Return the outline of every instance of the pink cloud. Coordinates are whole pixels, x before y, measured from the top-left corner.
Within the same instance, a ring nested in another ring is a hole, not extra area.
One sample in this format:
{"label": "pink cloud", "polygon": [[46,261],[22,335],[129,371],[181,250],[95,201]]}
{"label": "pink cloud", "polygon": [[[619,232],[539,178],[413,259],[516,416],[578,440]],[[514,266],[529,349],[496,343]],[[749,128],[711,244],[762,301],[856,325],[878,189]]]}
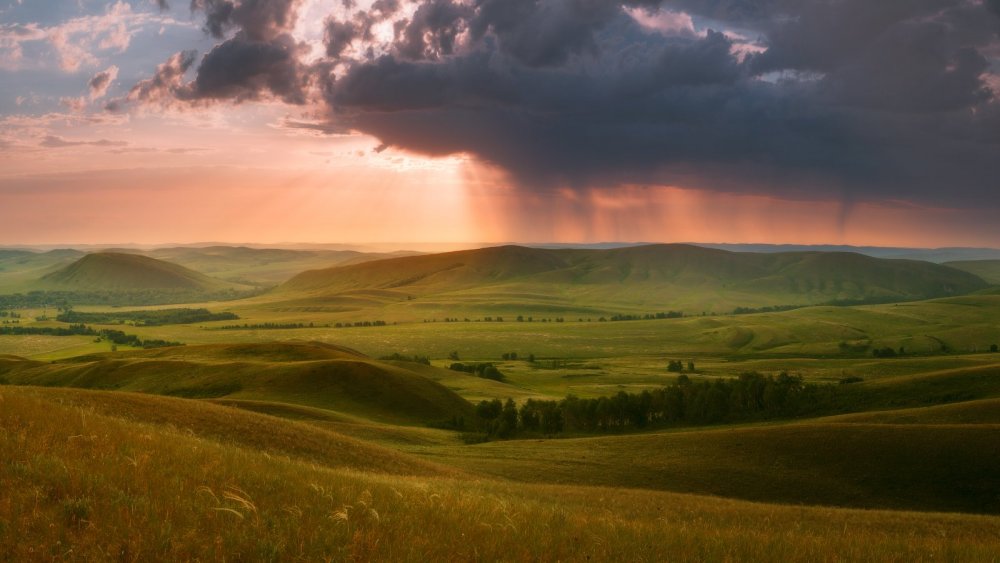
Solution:
{"label": "pink cloud", "polygon": [[658,32],[665,35],[692,35],[696,33],[692,17],[686,13],[660,9],[652,11],[641,8],[625,8],[626,13],[645,29]]}

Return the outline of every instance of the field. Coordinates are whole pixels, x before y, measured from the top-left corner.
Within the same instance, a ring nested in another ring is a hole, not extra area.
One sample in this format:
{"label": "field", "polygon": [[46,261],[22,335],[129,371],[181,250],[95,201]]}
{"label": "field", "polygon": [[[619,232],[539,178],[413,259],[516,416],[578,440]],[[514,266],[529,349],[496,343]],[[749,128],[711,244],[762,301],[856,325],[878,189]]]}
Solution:
{"label": "field", "polygon": [[[90,323],[87,335],[56,336],[58,306],[9,309],[6,323],[35,333],[0,335],[0,519],[0,560],[527,560],[996,561],[1000,548],[1000,450],[996,446],[1000,423],[1000,298],[991,290],[926,300],[850,306],[821,305],[750,314],[692,313],[666,318],[611,320],[614,315],[647,312],[640,301],[619,309],[604,300],[553,290],[573,307],[546,312],[544,300],[478,289],[474,299],[449,301],[436,285],[431,307],[379,289],[343,309],[344,297],[276,290],[240,300],[184,303],[185,308],[234,313],[236,320],[147,325],[132,310],[180,308],[78,305],[73,310],[129,320]],[[683,396],[689,414],[721,400],[715,417],[644,418],[636,427],[610,400],[646,400],[665,388]],[[545,430],[525,417],[531,404],[561,409],[558,430]],[[603,423],[592,427],[575,420],[569,395],[594,404]],[[114,330],[137,337],[129,342],[183,342],[185,346],[144,348],[114,343]],[[495,367],[493,379],[450,368],[454,363]],[[756,400],[733,391],[736,380],[760,386]],[[544,282],[524,279],[534,296],[547,291]]]}

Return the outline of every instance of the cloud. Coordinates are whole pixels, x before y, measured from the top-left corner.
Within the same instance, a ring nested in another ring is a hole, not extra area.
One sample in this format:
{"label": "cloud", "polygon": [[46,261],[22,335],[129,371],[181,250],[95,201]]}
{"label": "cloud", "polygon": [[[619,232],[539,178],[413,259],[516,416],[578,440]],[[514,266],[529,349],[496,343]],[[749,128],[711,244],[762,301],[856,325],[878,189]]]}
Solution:
{"label": "cloud", "polygon": [[178,103],[177,99],[179,94],[185,90],[184,75],[193,64],[197,55],[196,51],[181,51],[171,56],[168,60],[157,67],[153,77],[141,81],[134,85],[125,97],[113,99],[106,105],[106,109],[113,111],[119,111],[128,103],[152,104],[166,106]]}
{"label": "cloud", "polygon": [[[124,53],[130,45],[133,37],[146,25],[154,22],[160,24],[177,23],[165,16],[134,11],[129,3],[119,0],[107,5],[104,13],[73,18],[56,25],[46,26],[36,23],[22,23],[0,24],[0,69],[18,70],[30,64],[46,66],[54,59],[61,70],[73,73],[83,68],[99,66],[102,56],[112,53]],[[47,44],[48,49],[36,49],[32,60],[25,60],[24,45],[30,43]],[[166,6],[166,2],[160,2],[161,6]]]}
{"label": "cloud", "polygon": [[60,68],[68,72],[74,72],[84,66],[90,67],[99,65],[99,60],[95,54],[99,51],[111,51],[122,53],[127,49],[137,28],[146,21],[146,14],[135,14],[129,4],[120,0],[107,6],[106,14],[76,18],[45,30],[47,38],[58,55]]}
{"label": "cloud", "polygon": [[0,24],[0,69],[9,70],[16,70],[20,68],[24,57],[23,43],[43,40],[46,36],[46,32],[35,23],[23,24],[13,23],[11,24]]}
{"label": "cloud", "polygon": [[87,104],[87,99],[83,97],[63,97],[59,99],[61,104],[71,111],[79,113],[85,111]]}
{"label": "cloud", "polygon": [[191,81],[182,80],[193,59],[175,60],[168,80],[139,83],[129,98],[178,104],[225,103],[275,99],[309,108],[326,121],[288,122],[285,126],[334,133],[351,130],[375,136],[383,146],[434,156],[465,154],[503,171],[522,190],[578,189],[627,184],[675,185],[720,191],[770,193],[858,202],[873,199],[996,201],[994,181],[1000,171],[1000,102],[993,87],[1000,64],[1000,2],[961,0],[624,0],[620,2],[568,0],[416,0],[403,4],[382,0],[352,14],[331,14],[322,25],[324,53],[313,53],[293,35],[301,1],[193,0],[192,7],[205,16],[205,31],[220,40],[201,60]]}
{"label": "cloud", "polygon": [[430,0],[420,4],[409,20],[397,26],[396,53],[402,58],[411,60],[436,59],[454,54],[457,37],[467,29],[469,17],[474,13],[470,6],[450,0]]}
{"label": "cloud", "polygon": [[[373,61],[359,61],[325,88],[334,119],[399,148],[428,155],[469,154],[506,171],[525,190],[653,182],[727,191],[772,191],[809,197],[948,199],[958,195],[965,201],[992,196],[1000,164],[993,155],[998,103],[984,76],[997,62],[984,54],[997,43],[998,20],[981,4],[958,0],[829,2],[808,0],[626,2],[625,10],[607,3],[479,1],[468,20],[470,44],[448,57],[421,57],[397,36],[397,50]],[[697,18],[714,20],[721,30],[694,29]],[[643,33],[655,20],[669,32],[658,35]],[[433,32],[417,40],[433,51]],[[637,24],[636,12],[649,18]]]}
{"label": "cloud", "polygon": [[47,135],[38,145],[46,148],[61,148],[87,145],[91,146],[106,147],[120,147],[127,146],[129,143],[122,141],[113,141],[105,139],[82,141],[71,141],[55,135]]}
{"label": "cloud", "polygon": [[112,83],[118,76],[119,69],[116,65],[112,65],[105,70],[97,73],[92,77],[88,83],[89,93],[90,100],[95,100],[105,96]]}
{"label": "cloud", "polygon": [[228,99],[236,101],[255,100],[268,93],[290,104],[301,104],[305,102],[304,90],[307,77],[299,60],[299,47],[291,35],[280,35],[267,42],[251,40],[241,32],[233,38],[213,48],[202,60],[197,70],[197,76],[184,95],[191,99]]}
{"label": "cloud", "polygon": [[224,37],[227,31],[234,28],[239,28],[248,40],[265,42],[273,40],[294,27],[302,0],[244,0],[237,2],[226,0],[192,0],[191,9],[205,12],[206,20],[204,29],[213,36],[220,39]]}
{"label": "cloud", "polygon": [[324,22],[324,41],[326,55],[338,60],[348,48],[355,42],[368,42],[370,50],[375,39],[373,30],[376,25],[390,21],[399,11],[401,6],[399,0],[376,0],[368,10],[358,10],[353,16],[343,19],[330,15]]}

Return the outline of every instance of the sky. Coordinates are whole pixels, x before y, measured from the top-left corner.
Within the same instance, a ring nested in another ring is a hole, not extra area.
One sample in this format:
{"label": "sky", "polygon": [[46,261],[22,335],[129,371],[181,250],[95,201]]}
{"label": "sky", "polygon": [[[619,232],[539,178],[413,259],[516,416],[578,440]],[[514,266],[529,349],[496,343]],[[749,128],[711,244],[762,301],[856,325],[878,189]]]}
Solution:
{"label": "sky", "polygon": [[259,243],[692,241],[701,242],[1000,247],[1000,0],[0,0],[0,244],[255,242]]}

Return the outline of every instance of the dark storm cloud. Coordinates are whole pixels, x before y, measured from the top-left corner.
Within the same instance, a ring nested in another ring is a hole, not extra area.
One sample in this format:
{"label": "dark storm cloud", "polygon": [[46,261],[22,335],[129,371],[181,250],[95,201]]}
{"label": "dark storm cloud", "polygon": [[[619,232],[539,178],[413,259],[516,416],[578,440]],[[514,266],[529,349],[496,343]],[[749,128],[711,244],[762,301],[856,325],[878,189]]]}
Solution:
{"label": "dark storm cloud", "polygon": [[269,41],[253,41],[240,32],[234,37],[215,47],[204,56],[197,70],[197,76],[185,94],[189,98],[231,99],[237,101],[256,99],[268,92],[290,104],[301,104],[305,102],[304,88],[307,78],[299,62],[299,48],[293,38],[287,34],[278,36]]}
{"label": "dark storm cloud", "polygon": [[449,0],[429,0],[419,6],[409,21],[400,23],[397,29],[396,53],[401,57],[409,60],[434,59],[454,54],[457,35],[465,29],[467,19],[473,12],[469,6]]}
{"label": "dark storm cloud", "polygon": [[[760,162],[782,169],[784,176],[802,180],[815,168],[836,167],[851,175],[865,166],[863,156],[841,148],[852,137],[834,115],[788,96],[776,85],[742,79],[739,66],[729,53],[730,41],[716,32],[703,38],[675,42],[629,70],[607,70],[598,77],[589,72],[552,72],[541,69],[513,69],[493,66],[487,53],[451,59],[448,64],[405,62],[387,56],[372,64],[360,66],[337,84],[330,103],[335,107],[355,109],[348,117],[356,128],[373,134],[386,143],[437,156],[465,151],[510,171],[523,187],[580,186],[646,181],[668,171],[690,181],[699,163],[714,162],[713,171],[703,174],[721,182],[731,176],[742,178]],[[810,143],[801,143],[802,136],[814,137]]]}
{"label": "dark storm cloud", "polygon": [[[598,0],[553,0],[545,2],[536,2],[532,0],[476,0],[477,11],[470,23],[472,36],[478,40],[489,33],[496,37],[501,51],[515,58],[518,62],[530,66],[545,66],[562,64],[572,55],[586,52],[593,54],[597,49],[595,34],[613,19],[621,16],[621,3]],[[636,4],[641,2],[625,2],[629,4]]]}
{"label": "dark storm cloud", "polygon": [[229,100],[237,103],[272,96],[292,105],[305,103],[304,86],[308,78],[300,59],[304,49],[287,33],[295,24],[299,0],[245,0],[235,3],[228,0],[191,0],[191,10],[205,13],[205,32],[222,39],[231,31],[235,32],[204,55],[197,66],[194,79],[186,83],[185,74],[196,62],[197,54],[192,51],[177,53],[158,68],[154,76],[135,85],[125,99],[112,100],[106,107],[112,111],[121,110],[126,101],[142,104],[171,105],[209,101]]}
{"label": "dark storm cloud", "polygon": [[[345,20],[332,17],[327,18],[324,25],[324,43],[328,57],[339,59],[347,47],[356,41],[372,41],[372,27],[394,16],[400,10],[400,4],[398,0],[376,0],[372,5],[371,9],[364,11],[357,11],[352,18]],[[353,2],[345,1],[344,7],[351,10],[354,6]]]}
{"label": "dark storm cloud", "polygon": [[978,49],[996,40],[996,22],[976,4],[946,0],[918,0],[871,2],[859,0],[845,0],[837,3],[803,3],[793,20],[768,26],[768,51],[753,58],[753,69],[759,73],[789,69],[824,73],[823,87],[834,101],[875,108],[920,111],[955,110],[988,100],[991,96],[980,78],[990,65]]}
{"label": "dark storm cloud", "polygon": [[336,19],[329,19],[325,22],[324,41],[327,56],[335,58],[339,58],[346,48],[354,41],[362,36],[362,30],[352,22],[341,21]]}
{"label": "dark storm cloud", "polygon": [[612,185],[623,182],[661,182],[728,190],[775,190],[841,194],[847,201],[868,197],[911,197],[940,200],[958,195],[996,200],[994,179],[1000,171],[1000,146],[996,145],[997,102],[984,79],[990,65],[985,47],[996,45],[1000,22],[984,4],[962,0],[861,0],[667,1],[625,2],[633,8],[683,10],[763,45],[764,52],[741,59],[728,36],[710,31],[699,37],[642,34],[616,2],[586,1],[478,0],[466,21],[469,44],[451,56],[427,57],[426,49],[435,54],[434,30],[462,28],[462,21],[443,20],[438,27],[396,40],[397,51],[356,65],[326,89],[337,119],[392,146],[432,155],[470,153],[511,173],[523,187]]}
{"label": "dark storm cloud", "polygon": [[226,0],[191,0],[191,10],[204,12],[206,19],[204,27],[206,31],[216,38],[223,38],[227,31],[234,28],[241,29],[247,39],[254,41],[270,41],[285,33],[295,25],[300,0],[244,0],[237,2]]}
{"label": "dark storm cloud", "polygon": [[[992,89],[1000,63],[1000,0],[504,0],[415,0],[407,11],[395,0],[379,0],[368,10],[329,16],[323,25],[326,60],[304,64],[305,49],[289,36],[300,4],[294,0],[192,0],[192,9],[205,14],[205,31],[224,40],[204,56],[191,83],[152,79],[140,92],[169,92],[176,101],[243,100],[276,97],[292,104],[319,103],[326,112],[329,124],[309,124],[315,130],[337,132],[351,129],[376,136],[383,144],[429,155],[465,153],[506,170],[521,188],[614,186],[623,183],[662,183],[719,190],[839,195],[846,201],[894,198],[928,201],[987,201],[996,205],[995,179],[1000,173],[1000,102]],[[636,9],[665,17],[694,17],[694,31],[645,30],[627,12]],[[391,21],[395,35],[389,44],[380,44],[373,27]]]}

